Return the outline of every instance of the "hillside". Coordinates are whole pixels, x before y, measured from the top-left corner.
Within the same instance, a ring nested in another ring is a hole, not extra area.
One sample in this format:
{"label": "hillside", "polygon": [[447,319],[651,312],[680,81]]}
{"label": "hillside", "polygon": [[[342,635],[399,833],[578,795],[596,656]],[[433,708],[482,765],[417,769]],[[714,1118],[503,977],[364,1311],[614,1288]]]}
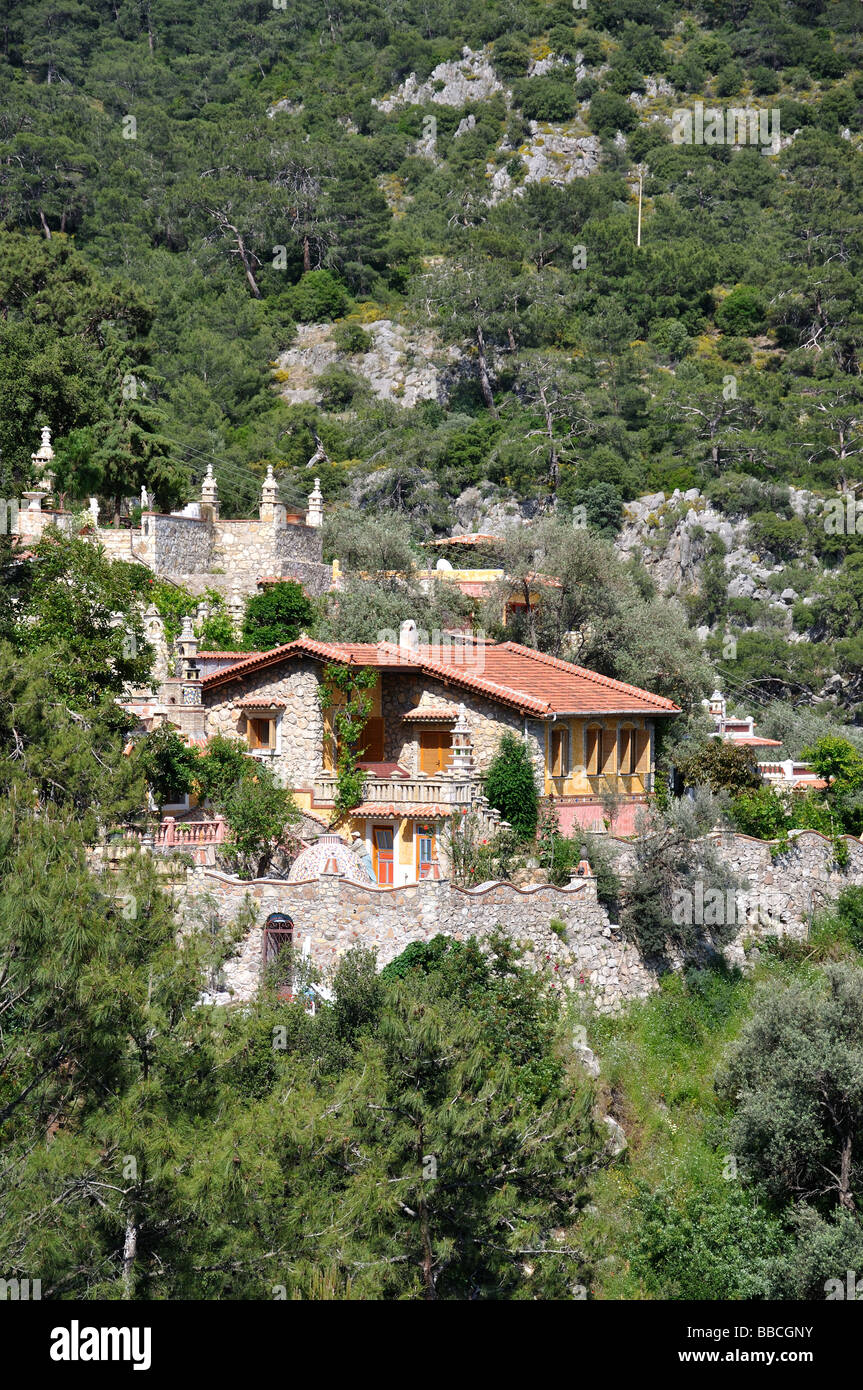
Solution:
{"label": "hillside", "polygon": [[[307,462],[316,452],[326,503],[402,514],[415,539],[577,509],[679,597],[716,658],[720,629],[737,637],[748,677],[782,676],[768,693],[830,698],[854,712],[863,658],[838,609],[862,604],[854,535],[821,535],[825,503],[860,479],[863,22],[855,0],[702,0],[697,6],[599,0],[583,12],[563,3],[408,3],[398,8],[306,0],[285,5],[118,4],[93,0],[61,13],[22,3],[5,25],[0,63],[0,222],[2,487],[11,496],[25,486],[36,422],[47,420],[58,434],[62,484],[70,498],[136,496],[144,481],[164,507],[183,499],[213,461],[226,514],[249,514],[269,463],[290,506],[308,493]],[[638,503],[663,493],[659,526]],[[723,118],[710,136],[711,107]]]}

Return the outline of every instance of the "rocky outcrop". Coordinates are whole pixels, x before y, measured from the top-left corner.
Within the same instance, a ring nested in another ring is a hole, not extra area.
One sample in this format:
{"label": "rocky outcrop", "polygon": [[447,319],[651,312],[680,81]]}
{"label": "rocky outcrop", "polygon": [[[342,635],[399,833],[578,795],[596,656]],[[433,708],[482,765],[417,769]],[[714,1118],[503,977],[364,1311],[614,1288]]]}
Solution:
{"label": "rocky outcrop", "polygon": [[424,82],[420,82],[415,73],[411,73],[394,93],[385,98],[372,98],[372,104],[387,115],[403,105],[425,105],[433,103],[460,108],[470,103],[487,99],[497,93],[503,92],[509,100],[510,94],[498,78],[486,49],[474,51],[465,45],[460,59],[437,64]]}
{"label": "rocky outcrop", "polygon": [[385,318],[363,325],[372,342],[367,352],[354,354],[340,352],[333,338],[333,324],[299,324],[295,343],[278,357],[276,375],[280,395],[291,404],[320,401],[319,378],[326,368],[335,365],[347,367],[367,382],[374,395],[383,400],[392,400],[408,408],[423,400],[439,400],[444,393],[443,369],[458,359],[457,348],[444,350],[433,331],[411,329]]}
{"label": "rocky outcrop", "polygon": [[520,195],[525,185],[536,183],[566,184],[579,177],[586,177],[598,167],[601,147],[599,137],[586,132],[584,125],[577,121],[553,124],[530,121],[530,138],[511,155],[521,160],[525,170],[523,180],[516,182],[508,166],[489,163],[485,168],[491,185],[490,200],[493,204],[508,195]]}
{"label": "rocky outcrop", "polygon": [[[783,573],[785,565],[771,563],[771,556],[755,552],[747,517],[730,518],[712,505],[695,487],[682,492],[678,489],[671,494],[655,493],[624,504],[624,524],[615,543],[622,556],[638,556],[663,594],[675,596],[698,591],[701,580],[701,568],[708,552],[712,535],[718,537],[725,548],[724,562],[730,598],[753,598],[773,608],[779,624],[791,629],[791,605],[798,595],[786,585],[779,591],[773,578]],[[806,517],[815,502],[814,495],[804,490],[790,488],[790,504],[796,516]]]}

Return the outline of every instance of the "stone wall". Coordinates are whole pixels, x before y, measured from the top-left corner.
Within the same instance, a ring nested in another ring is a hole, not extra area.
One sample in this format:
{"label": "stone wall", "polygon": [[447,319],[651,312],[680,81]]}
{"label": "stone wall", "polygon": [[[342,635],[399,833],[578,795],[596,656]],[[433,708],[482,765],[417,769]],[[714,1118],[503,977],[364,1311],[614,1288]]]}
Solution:
{"label": "stone wall", "polygon": [[286,707],[281,720],[281,746],[278,752],[268,755],[283,784],[295,789],[309,787],[322,766],[323,746],[323,718],[317,694],[321,667],[319,663],[307,659],[292,661],[279,677],[271,667],[252,673],[242,681],[232,681],[211,691],[205,691],[203,697],[206,709],[206,732],[208,737],[218,734],[246,740],[246,720],[243,711],[236,708],[237,702],[260,691],[275,700],[284,701]]}
{"label": "stone wall", "polygon": [[[385,673],[382,679],[382,711],[385,729],[385,759],[399,762],[412,773],[419,770],[420,729],[401,722],[405,713],[414,708],[464,704],[472,736],[474,764],[480,773],[486,770],[496,753],[503,733],[509,730],[521,738],[524,734],[525,720],[518,712],[427,676],[415,677],[406,672],[395,677]],[[537,775],[541,780],[544,775],[544,725],[538,721],[527,719],[528,745]],[[468,663],[463,669],[468,674],[472,669]]]}
{"label": "stone wall", "polygon": [[[707,837],[717,848],[720,859],[748,885],[747,894],[758,905],[759,899],[770,906],[770,913],[762,913],[762,921],[753,920],[751,926],[755,931],[805,935],[812,916],[837,898],[845,887],[863,884],[863,843],[851,837],[843,837],[848,849],[848,862],[844,868],[837,864],[833,842],[815,830],[790,832],[788,851],[774,856],[772,843],[737,833],[718,833]],[[634,842],[609,837],[607,842],[615,853],[618,873],[624,878],[633,871],[635,860]]]}
{"label": "stone wall", "polygon": [[[379,967],[389,963],[413,941],[427,941],[441,932],[462,941],[473,937],[483,940],[499,926],[523,948],[525,964],[550,974],[561,987],[586,994],[601,1012],[613,1012],[628,1000],[647,997],[657,986],[657,976],[596,901],[595,880],[586,880],[561,889],[546,885],[522,889],[503,882],[462,891],[447,881],[428,881],[397,888],[358,884],[332,874],[295,884],[277,878],[243,882],[209,868],[197,867],[175,891],[181,920],[196,921],[202,900],[211,900],[223,922],[231,921],[250,903],[257,921],[223,971],[225,999],[244,1000],[254,996],[260,977],[263,926],[270,912],[287,913],[294,921],[294,944],[300,949],[308,937],[313,961],[329,973],[343,953],[357,945],[376,950]],[[722,859],[748,882],[750,895],[766,894],[777,905],[769,920],[745,923],[726,953],[732,962],[744,962],[743,939],[769,933],[805,937],[813,910],[818,912],[850,884],[863,884],[863,844],[848,838],[849,862],[843,870],[836,863],[832,842],[812,830],[795,834],[790,849],[774,859],[769,843],[736,834],[712,836]],[[632,842],[610,839],[622,875],[631,872],[634,854]],[[563,926],[553,931],[552,920]]]}
{"label": "stone wall", "polygon": [[152,528],[154,539],[154,551],[153,566],[156,574],[174,577],[193,574],[206,574],[212,569],[214,561],[214,530],[209,522],[190,517],[152,515],[142,519],[142,529]]}
{"label": "stone wall", "polygon": [[[549,886],[523,889],[499,883],[464,891],[447,882],[425,881],[409,887],[389,888],[354,883],[335,875],[298,883],[266,879],[245,883],[210,869],[189,870],[187,885],[177,890],[180,916],[193,921],[195,899],[211,898],[222,921],[231,921],[251,901],[258,920],[224,970],[224,988],[237,1002],[254,996],[260,978],[263,926],[270,912],[286,913],[293,919],[295,948],[310,939],[312,960],[325,971],[330,971],[343,953],[358,945],[376,950],[379,967],[389,963],[413,941],[427,941],[441,932],[462,941],[473,937],[484,939],[499,926],[525,949],[525,963],[550,975],[563,987],[586,993],[603,1013],[617,1009],[623,1000],[646,996],[655,986],[655,979],[597,903],[592,879],[560,889]],[[563,937],[549,927],[553,919],[565,925]]]}
{"label": "stone wall", "polygon": [[98,539],[112,559],[139,561],[153,569],[156,574],[167,576],[195,594],[202,594],[207,587],[217,589],[228,599],[235,591],[242,596],[257,593],[257,581],[264,576],[297,580],[311,596],[321,596],[332,587],[332,566],[322,563],[322,529],[270,520],[209,520],[192,517],[145,513],[140,530],[99,528]]}

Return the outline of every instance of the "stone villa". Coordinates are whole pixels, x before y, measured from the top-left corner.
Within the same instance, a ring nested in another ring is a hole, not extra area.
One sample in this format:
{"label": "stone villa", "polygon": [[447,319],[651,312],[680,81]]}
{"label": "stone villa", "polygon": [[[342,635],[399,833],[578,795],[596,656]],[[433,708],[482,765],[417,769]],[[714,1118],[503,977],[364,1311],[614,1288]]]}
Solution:
{"label": "stone villa", "polygon": [[360,765],[366,776],[363,797],[345,830],[358,832],[365,844],[376,882],[396,887],[445,873],[439,836],[453,812],[477,811],[491,830],[495,820],[482,796],[482,779],[505,732],[513,732],[528,745],[541,791],[554,802],[563,832],[602,827],[609,793],[617,799],[612,830],[631,834],[637,809],[653,789],[655,723],[680,713],[672,701],[510,642],[497,643],[458,637],[433,647],[420,644],[415,623],[403,623],[397,643],[324,643],[305,637],[268,652],[246,654],[199,652],[189,623],[181,639],[183,673],[163,688],[162,697],[172,698],[169,717],[196,742],[218,734],[242,741],[252,756],[268,763],[308,817],[325,826],[333,821],[336,782],[333,728],[318,699],[327,664],[363,666],[377,673]]}

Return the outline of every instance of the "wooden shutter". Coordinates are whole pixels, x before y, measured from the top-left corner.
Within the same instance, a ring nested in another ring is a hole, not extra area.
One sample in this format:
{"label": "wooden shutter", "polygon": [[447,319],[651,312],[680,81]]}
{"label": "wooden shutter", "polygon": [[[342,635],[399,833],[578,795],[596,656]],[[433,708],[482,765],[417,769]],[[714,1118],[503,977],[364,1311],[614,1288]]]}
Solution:
{"label": "wooden shutter", "polygon": [[448,730],[430,729],[421,731],[420,740],[420,770],[429,775],[433,775],[450,765],[451,757],[451,735]]}
{"label": "wooden shutter", "polygon": [[602,734],[602,765],[601,770],[604,775],[614,775],[617,771],[617,731],[613,729],[603,729]]}
{"label": "wooden shutter", "polygon": [[568,730],[564,728],[552,729],[551,738],[551,750],[552,776],[558,778],[567,776],[569,769],[569,746]]}
{"label": "wooden shutter", "polygon": [[636,769],[636,731],[630,726],[623,726],[620,732],[620,772],[624,775],[632,775]]}
{"label": "wooden shutter", "polygon": [[639,775],[646,776],[650,771],[650,730],[638,730],[635,735],[636,745],[636,770]]}
{"label": "wooden shutter", "polygon": [[586,735],[586,771],[589,776],[595,776],[599,774],[600,768],[600,730],[595,727],[588,727]]}
{"label": "wooden shutter", "polygon": [[384,722],[382,716],[372,716],[366,721],[359,741],[360,759],[366,762],[384,762]]}

